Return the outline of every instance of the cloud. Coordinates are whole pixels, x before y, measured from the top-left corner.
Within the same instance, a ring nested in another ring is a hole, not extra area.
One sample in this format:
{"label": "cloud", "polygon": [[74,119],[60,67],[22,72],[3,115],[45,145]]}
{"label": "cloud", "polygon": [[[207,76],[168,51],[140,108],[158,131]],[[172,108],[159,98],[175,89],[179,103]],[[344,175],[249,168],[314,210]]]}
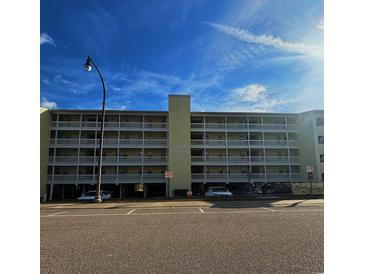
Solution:
{"label": "cloud", "polygon": [[114,91],[118,92],[122,91],[122,89],[113,85],[109,85],[109,88]]}
{"label": "cloud", "polygon": [[257,84],[251,84],[251,85],[244,87],[242,87],[231,90],[231,93],[236,96],[248,102],[255,102],[265,97],[266,89],[264,86]]}
{"label": "cloud", "polygon": [[53,109],[57,108],[57,106],[56,102],[53,102],[49,101],[44,97],[43,96],[41,103],[41,107],[49,109]]}
{"label": "cloud", "polygon": [[297,52],[312,55],[316,55],[320,54],[324,50],[320,46],[311,44],[297,43],[291,43],[283,41],[281,38],[274,37],[271,35],[255,35],[244,29],[235,28],[231,26],[214,23],[210,22],[205,23],[219,31],[226,33],[242,41],[276,48],[282,50],[292,52]]}
{"label": "cloud", "polygon": [[62,75],[60,74],[56,74],[53,78],[53,82],[57,84],[57,83],[61,83],[69,85],[73,85],[75,84],[70,81],[65,79],[64,79]]}
{"label": "cloud", "polygon": [[324,29],[324,19],[322,18],[319,23],[318,22],[317,28],[323,31]]}
{"label": "cloud", "polygon": [[52,37],[51,37],[46,33],[41,33],[40,38],[40,45],[44,44],[48,44],[47,43],[52,45],[55,46],[56,46],[56,45]]}
{"label": "cloud", "polygon": [[287,108],[289,104],[293,103],[298,99],[292,98],[288,98],[280,97],[275,96],[273,92],[269,92],[267,88],[260,84],[255,83],[249,85],[228,90],[226,93],[226,96],[221,97],[219,104],[215,105],[209,107],[219,111],[228,112],[273,112],[282,111],[283,107]]}
{"label": "cloud", "polygon": [[44,78],[43,80],[42,78],[42,82],[46,85],[48,85],[52,84],[51,81],[50,82],[48,78]]}

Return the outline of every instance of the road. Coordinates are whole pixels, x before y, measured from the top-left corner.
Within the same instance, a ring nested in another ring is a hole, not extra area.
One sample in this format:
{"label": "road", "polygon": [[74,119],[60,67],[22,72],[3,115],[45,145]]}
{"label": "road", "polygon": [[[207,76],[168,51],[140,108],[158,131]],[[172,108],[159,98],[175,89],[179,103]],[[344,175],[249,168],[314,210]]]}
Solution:
{"label": "road", "polygon": [[323,272],[323,203],[311,203],[290,201],[286,204],[281,202],[267,202],[243,202],[191,203],[167,204],[156,206],[150,203],[110,204],[97,205],[89,204],[41,205],[41,273],[295,273],[316,273]]}

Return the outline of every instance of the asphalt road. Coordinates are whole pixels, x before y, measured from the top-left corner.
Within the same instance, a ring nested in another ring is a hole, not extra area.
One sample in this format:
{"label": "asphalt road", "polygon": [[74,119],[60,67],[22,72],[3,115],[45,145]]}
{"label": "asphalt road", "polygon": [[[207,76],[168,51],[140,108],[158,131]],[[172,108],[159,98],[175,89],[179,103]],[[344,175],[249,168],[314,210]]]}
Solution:
{"label": "asphalt road", "polygon": [[45,208],[41,210],[41,273],[316,273],[323,272],[323,205],[302,207],[263,207],[259,206],[225,207],[154,207],[88,208],[76,208],[68,207]]}

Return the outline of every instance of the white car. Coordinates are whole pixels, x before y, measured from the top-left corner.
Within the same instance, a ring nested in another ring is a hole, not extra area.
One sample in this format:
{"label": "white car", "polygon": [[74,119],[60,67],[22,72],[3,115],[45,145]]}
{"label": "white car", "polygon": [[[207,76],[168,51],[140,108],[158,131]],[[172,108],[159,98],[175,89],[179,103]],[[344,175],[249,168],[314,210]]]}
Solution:
{"label": "white car", "polygon": [[205,192],[205,196],[233,196],[233,194],[228,190],[223,187],[210,187],[206,193]]}
{"label": "white car", "polygon": [[[97,191],[89,191],[81,195],[78,199],[79,200],[84,201],[91,200],[95,200],[96,192]],[[111,198],[111,194],[109,192],[105,191],[100,191],[102,201],[103,200],[109,200]]]}

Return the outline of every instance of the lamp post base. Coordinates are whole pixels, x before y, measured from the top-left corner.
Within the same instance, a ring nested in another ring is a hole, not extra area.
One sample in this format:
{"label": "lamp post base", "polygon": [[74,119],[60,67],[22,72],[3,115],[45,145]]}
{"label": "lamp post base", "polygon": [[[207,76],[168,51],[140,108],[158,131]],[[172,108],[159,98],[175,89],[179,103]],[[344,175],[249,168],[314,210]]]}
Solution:
{"label": "lamp post base", "polygon": [[95,198],[94,202],[97,203],[102,203],[102,199],[100,197],[96,197],[98,198]]}

